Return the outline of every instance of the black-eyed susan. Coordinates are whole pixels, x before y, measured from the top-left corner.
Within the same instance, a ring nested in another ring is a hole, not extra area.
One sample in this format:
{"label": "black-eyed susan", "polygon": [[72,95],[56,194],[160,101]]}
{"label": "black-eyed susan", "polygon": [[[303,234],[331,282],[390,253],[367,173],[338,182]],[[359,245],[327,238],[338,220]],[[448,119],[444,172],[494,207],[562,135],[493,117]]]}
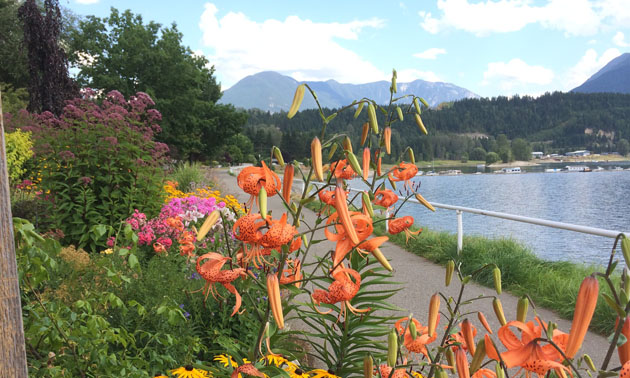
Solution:
{"label": "black-eyed susan", "polygon": [[412,371],[411,374],[414,378],[424,378],[424,376],[418,372],[414,371]]}
{"label": "black-eyed susan", "polygon": [[222,354],[214,357],[214,361],[217,361],[225,367],[226,367],[230,366],[234,368],[238,367],[238,363],[230,356],[226,354]]}
{"label": "black-eyed susan", "polygon": [[309,374],[311,374],[310,378],[340,378],[331,371],[333,370],[328,370],[328,371],[321,369],[315,369],[309,372]]}
{"label": "black-eyed susan", "polygon": [[289,374],[290,377],[293,378],[310,378],[310,375],[299,367],[294,368],[296,369],[291,370],[285,369]]}
{"label": "black-eyed susan", "polygon": [[[238,363],[233,357],[226,354],[222,354],[214,357],[214,361],[217,361],[225,367],[227,367],[230,365],[234,368],[238,367],[239,365]],[[246,364],[251,362],[246,358],[243,358],[243,363]]]}
{"label": "black-eyed susan", "polygon": [[273,365],[280,368],[285,368],[286,371],[286,367],[294,369],[298,366],[296,365],[285,358],[283,356],[275,354],[270,354],[264,357],[263,358],[267,360],[268,365]]}
{"label": "black-eyed susan", "polygon": [[185,366],[181,367],[172,370],[169,372],[177,378],[208,378],[210,377],[209,373],[203,370],[194,368],[190,365]]}

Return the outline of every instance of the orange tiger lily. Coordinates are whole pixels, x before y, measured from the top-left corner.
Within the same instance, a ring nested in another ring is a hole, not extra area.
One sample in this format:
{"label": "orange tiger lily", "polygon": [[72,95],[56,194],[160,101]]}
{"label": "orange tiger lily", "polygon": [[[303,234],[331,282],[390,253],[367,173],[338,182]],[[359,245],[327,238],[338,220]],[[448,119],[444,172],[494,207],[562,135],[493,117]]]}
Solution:
{"label": "orange tiger lily", "polygon": [[[333,266],[337,266],[353,248],[355,246],[368,238],[372,234],[373,230],[372,220],[370,217],[358,212],[351,212],[349,213],[352,225],[356,232],[357,233],[358,243],[353,243],[347,233],[346,229],[342,224],[338,222],[339,212],[335,212],[327,219],[327,226],[334,225],[334,229],[337,233],[334,233],[327,228],[324,229],[325,236],[329,240],[337,243],[333,257]],[[369,247],[369,244],[363,247]]]}
{"label": "orange tiger lily", "polygon": [[[399,334],[402,335],[404,330],[404,347],[410,352],[421,354],[429,358],[428,352],[426,346],[427,345],[433,342],[437,339],[437,333],[429,336],[429,329],[427,326],[423,326],[419,321],[414,318],[410,320],[414,322],[418,334],[414,340],[408,327],[403,327],[402,323],[408,321],[409,317],[405,317],[398,320],[394,325]],[[436,323],[439,322],[439,315],[437,320]]]}
{"label": "orange tiger lily", "polygon": [[399,198],[394,192],[388,189],[384,189],[375,191],[375,201],[374,199],[373,204],[388,208],[397,202]]}
{"label": "orange tiger lily", "polygon": [[[524,323],[517,321],[508,322],[505,326],[501,327],[497,333],[500,340],[507,349],[507,351],[500,354],[501,358],[508,368],[519,366],[527,371],[526,375],[529,377],[530,373],[536,373],[541,377],[545,375],[548,371],[553,369],[559,376],[565,376],[565,373],[572,373],[561,362],[563,359],[562,354],[558,351],[550,343],[542,346],[538,340],[541,338],[543,330],[539,318],[536,318],[536,324],[533,322]],[[554,330],[552,337],[553,342],[564,351],[569,337],[567,334],[558,330]],[[488,335],[485,335],[485,340],[486,352],[489,358],[499,360],[499,355],[490,340]],[[520,339],[510,328],[513,327],[520,331]]]}
{"label": "orange tiger lily", "polygon": [[[352,306],[350,302],[358,292],[361,284],[361,276],[357,271],[347,268],[339,268],[333,276],[334,280],[329,287],[328,290],[316,289],[311,295],[316,311],[321,314],[329,314],[332,310],[325,312],[320,311],[317,307],[320,303],[333,304],[341,302],[339,314],[337,320],[346,316],[346,308],[354,314],[368,312],[371,308],[363,309],[357,309]],[[354,283],[350,277],[354,278]]]}
{"label": "orange tiger lily", "polygon": [[235,378],[239,377],[241,372],[247,376],[254,376],[263,378],[266,376],[256,368],[253,364],[249,363],[240,366],[236,368],[233,372],[230,377]]}
{"label": "orange tiger lily", "polygon": [[297,232],[295,227],[287,223],[287,213],[283,213],[280,220],[272,220],[268,222],[269,228],[265,234],[261,237],[260,242],[261,245],[267,248],[277,249],[281,246],[286,244],[292,241]]}
{"label": "orange tiger lily", "polygon": [[318,193],[318,196],[321,202],[322,202],[326,205],[321,209],[319,214],[325,213],[328,214],[330,213],[330,206],[334,207],[335,203],[335,191],[334,189],[332,190],[323,190]]}
{"label": "orange tiger lily", "polygon": [[414,223],[414,218],[411,216],[406,216],[391,220],[389,222],[388,230],[390,234],[397,234],[403,231],[405,232],[406,239],[406,243],[408,243],[409,238],[415,238],[415,235],[421,234],[422,230],[421,228],[416,231],[410,231],[409,229]]}
{"label": "orange tiger lily", "polygon": [[385,364],[381,364],[378,368],[381,377],[392,378],[408,378],[409,376],[405,369],[404,368],[396,369],[392,375],[392,370],[393,368]]}
{"label": "orange tiger lily", "polygon": [[261,247],[260,242],[263,236],[260,228],[264,227],[267,223],[258,213],[250,213],[243,216],[236,221],[233,227],[233,233],[236,239],[244,242],[243,247],[243,262],[247,263],[253,260],[255,265],[258,266],[258,263],[263,264],[264,260],[262,257],[264,253]]}
{"label": "orange tiger lily", "polygon": [[301,263],[299,259],[294,260],[287,260],[287,265],[291,268],[283,270],[283,274],[280,278],[279,283],[282,284],[289,284],[293,283],[297,288],[301,287],[302,282],[293,282],[296,281],[301,281],[303,277],[301,269]]}
{"label": "orange tiger lily", "polygon": [[281,187],[281,182],[279,176],[267,167],[264,161],[262,163],[262,167],[246,167],[240,172],[237,178],[237,183],[240,188],[251,196],[246,207],[250,207],[253,201],[258,195],[262,187],[264,187],[268,197],[270,197],[276,194]]}
{"label": "orange tiger lily", "polygon": [[408,163],[402,162],[394,167],[392,173],[394,177],[389,176],[392,181],[404,181],[407,186],[411,187],[410,180],[415,177],[418,172],[418,167],[412,163]]}
{"label": "orange tiger lily", "polygon": [[[231,316],[237,313],[241,305],[242,299],[236,288],[230,283],[239,277],[245,275],[245,269],[241,268],[237,268],[229,270],[220,270],[230,258],[214,252],[210,252],[198,257],[196,263],[196,269],[200,276],[206,280],[206,284],[202,290],[205,295],[204,302],[211,292],[215,300],[218,294],[213,284],[218,283],[225,287],[229,292],[235,295],[236,299],[236,303]],[[205,260],[209,260],[202,264],[200,263]]]}
{"label": "orange tiger lily", "polygon": [[338,161],[331,166],[335,166],[334,175],[337,179],[349,179],[353,178],[356,174],[348,162],[347,159],[343,159]]}

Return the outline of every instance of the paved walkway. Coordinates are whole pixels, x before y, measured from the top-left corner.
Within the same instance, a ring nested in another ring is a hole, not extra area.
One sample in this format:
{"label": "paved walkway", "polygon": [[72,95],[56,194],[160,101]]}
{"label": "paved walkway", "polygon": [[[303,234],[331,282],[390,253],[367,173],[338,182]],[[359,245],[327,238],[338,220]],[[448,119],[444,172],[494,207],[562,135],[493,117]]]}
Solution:
{"label": "paved walkway", "polygon": [[[445,271],[444,267],[407,251],[392,243],[386,243],[380,248],[389,259],[394,269],[393,281],[404,282],[404,287],[390,299],[393,304],[405,310],[399,316],[406,316],[411,312],[421,323],[427,324],[429,299],[433,293],[441,291],[446,295],[456,297],[460,286],[458,279],[454,276],[450,286],[445,289],[444,284]],[[601,365],[609,345],[605,337],[589,332],[579,353],[588,353],[598,366]],[[213,170],[213,175],[222,192],[234,195],[240,202],[244,202],[250,197],[238,188],[235,176],[231,176],[224,170]],[[491,300],[480,300],[466,306],[465,311],[472,311],[481,310],[485,315],[495,333],[500,326],[493,312]],[[500,297],[504,308],[506,319],[515,319],[518,298],[504,291]],[[552,312],[538,307],[538,313],[545,322],[550,320],[556,322],[560,330],[568,333],[572,324]],[[471,283],[466,286],[464,298],[475,298],[479,296],[491,296],[496,294],[494,289]],[[322,255],[335,248],[332,243],[326,241],[311,247],[311,254]],[[285,211],[281,201],[275,197],[270,197],[268,207],[276,217]],[[306,223],[315,224],[316,214],[305,208],[304,213]],[[469,318],[478,329],[478,335],[485,332],[477,320],[477,316],[473,314]],[[616,350],[609,367],[619,366]],[[533,312],[530,307],[528,314],[528,321],[533,319]],[[322,231],[320,238],[324,238]]]}

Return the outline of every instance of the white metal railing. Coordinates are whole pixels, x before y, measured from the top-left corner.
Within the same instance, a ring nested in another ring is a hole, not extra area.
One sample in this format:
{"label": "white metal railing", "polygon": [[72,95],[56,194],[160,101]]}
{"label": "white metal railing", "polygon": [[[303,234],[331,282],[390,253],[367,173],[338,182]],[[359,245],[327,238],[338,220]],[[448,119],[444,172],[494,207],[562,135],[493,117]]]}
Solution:
{"label": "white metal railing", "polygon": [[[514,221],[554,228],[600,236],[614,239],[620,234],[630,235],[630,232],[617,231],[560,222],[505,213],[473,208],[430,202],[433,207],[449,210],[455,210],[457,218],[457,251],[461,252],[463,245],[463,212],[494,217]],[[418,200],[412,197],[406,202],[421,204]],[[347,187],[349,190],[355,192],[362,192],[365,190]],[[304,182],[300,179],[295,180],[302,182],[302,192],[304,189]],[[313,185],[320,185],[325,183],[314,182]]]}

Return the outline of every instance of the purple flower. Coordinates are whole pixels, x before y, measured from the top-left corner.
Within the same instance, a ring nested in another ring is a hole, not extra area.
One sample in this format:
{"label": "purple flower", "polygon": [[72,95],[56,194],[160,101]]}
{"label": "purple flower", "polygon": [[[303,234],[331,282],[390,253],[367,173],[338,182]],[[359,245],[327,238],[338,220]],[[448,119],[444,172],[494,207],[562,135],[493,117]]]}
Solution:
{"label": "purple flower", "polygon": [[69,161],[75,158],[75,157],[74,153],[68,150],[65,150],[58,153],[61,159],[65,161]]}
{"label": "purple flower", "polygon": [[93,180],[89,177],[85,176],[78,178],[78,182],[85,186],[89,185],[92,181]]}

